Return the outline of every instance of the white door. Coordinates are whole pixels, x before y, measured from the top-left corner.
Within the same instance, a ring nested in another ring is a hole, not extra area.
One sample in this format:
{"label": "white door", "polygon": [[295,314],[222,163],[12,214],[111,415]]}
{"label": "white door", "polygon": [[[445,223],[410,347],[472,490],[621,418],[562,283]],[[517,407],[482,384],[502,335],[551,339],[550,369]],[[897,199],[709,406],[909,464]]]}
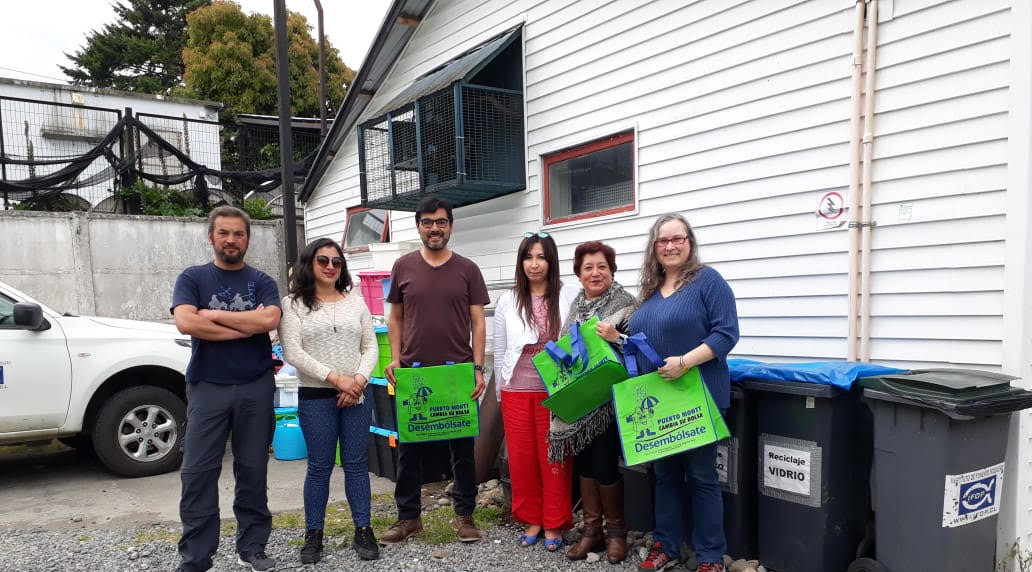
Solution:
{"label": "white door", "polygon": [[43,331],[29,331],[14,325],[13,308],[16,301],[0,292],[0,433],[53,429],[59,428],[65,421],[69,403],[71,387],[71,364],[63,332],[55,320],[49,320],[50,328]]}

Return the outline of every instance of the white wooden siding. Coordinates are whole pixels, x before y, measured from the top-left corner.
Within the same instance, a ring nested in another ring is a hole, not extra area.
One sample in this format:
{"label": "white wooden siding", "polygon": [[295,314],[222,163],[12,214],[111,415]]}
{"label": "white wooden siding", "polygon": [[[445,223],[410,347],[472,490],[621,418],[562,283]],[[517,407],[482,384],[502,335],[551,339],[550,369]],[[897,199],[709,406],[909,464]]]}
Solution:
{"label": "white wooden siding", "polygon": [[[840,359],[846,357],[847,232],[815,233],[814,206],[819,191],[848,191],[852,8],[839,0],[724,0],[627,2],[619,0],[451,0],[436,3],[368,109],[373,112],[427,70],[520,21],[524,21],[528,190],[458,210],[452,246],[478,263],[488,281],[512,279],[519,236],[542,226],[540,156],[632,127],[637,128],[638,212],[597,221],[580,221],[548,228],[559,244],[565,280],[571,280],[573,247],[588,239],[604,239],[619,252],[617,280],[634,288],[647,231],[655,215],[674,210],[685,213],[697,231],[703,257],[727,278],[737,294],[742,333],[736,354],[759,359]],[[1010,15],[1008,1],[894,0],[879,29],[874,158],[872,345],[873,359],[894,365],[956,365],[1000,369],[1002,358],[1005,225],[1007,187]],[[350,135],[307,206],[308,238],[343,235],[345,209],[359,202],[356,140]],[[417,239],[411,213],[394,213],[391,224],[393,240]]]}

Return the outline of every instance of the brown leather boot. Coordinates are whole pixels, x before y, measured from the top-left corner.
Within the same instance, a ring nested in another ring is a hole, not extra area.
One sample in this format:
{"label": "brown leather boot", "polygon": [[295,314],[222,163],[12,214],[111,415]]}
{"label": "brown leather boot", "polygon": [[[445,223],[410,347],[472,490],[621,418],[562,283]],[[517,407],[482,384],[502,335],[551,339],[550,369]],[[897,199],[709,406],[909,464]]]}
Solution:
{"label": "brown leather boot", "polygon": [[606,540],[606,558],[612,564],[620,563],[626,558],[628,549],[627,544],[627,531],[624,516],[624,486],[622,480],[615,484],[607,486],[599,485],[602,504],[602,511],[605,518]]}
{"label": "brown leather boot", "polygon": [[602,507],[600,495],[600,487],[597,480],[583,477],[579,478],[584,527],[583,534],[580,540],[569,549],[566,554],[569,560],[581,560],[586,558],[588,553],[601,551],[604,546],[602,530]]}
{"label": "brown leather boot", "polygon": [[379,541],[382,544],[396,544],[404,541],[410,536],[420,533],[423,529],[421,517],[414,519],[398,519],[381,537]]}

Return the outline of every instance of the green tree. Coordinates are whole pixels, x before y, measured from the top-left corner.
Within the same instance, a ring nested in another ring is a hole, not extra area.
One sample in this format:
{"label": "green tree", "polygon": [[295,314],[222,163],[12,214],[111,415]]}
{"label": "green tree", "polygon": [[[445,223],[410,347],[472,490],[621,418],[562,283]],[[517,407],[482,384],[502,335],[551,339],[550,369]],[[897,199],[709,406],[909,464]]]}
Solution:
{"label": "green tree", "polygon": [[[229,1],[217,0],[209,6],[198,9],[187,16],[188,39],[183,53],[185,89],[182,95],[223,102],[229,115],[240,113],[277,114],[277,91],[274,29],[271,18],[262,14],[245,15],[237,4]],[[288,58],[290,62],[290,80],[293,116],[317,116],[319,112],[318,99],[318,45],[310,32],[311,28],[304,16],[291,12],[288,18]],[[350,85],[355,73],[341,61],[338,51],[327,41],[326,59],[327,77],[327,99],[335,105],[342,101],[346,91],[344,84]]]}
{"label": "green tree", "polygon": [[186,42],[186,16],[191,11],[210,4],[212,0],[120,0],[112,5],[118,21],[89,32],[83,47],[73,54],[65,54],[74,65],[61,69],[75,84],[147,93],[168,93],[174,88],[181,85],[184,71],[182,52]]}

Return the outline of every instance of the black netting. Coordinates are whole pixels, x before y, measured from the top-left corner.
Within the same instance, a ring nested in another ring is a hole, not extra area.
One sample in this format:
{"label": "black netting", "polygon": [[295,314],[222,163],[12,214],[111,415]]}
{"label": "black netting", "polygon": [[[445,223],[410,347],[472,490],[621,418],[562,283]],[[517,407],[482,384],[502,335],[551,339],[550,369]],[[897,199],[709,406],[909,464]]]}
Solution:
{"label": "black netting", "polygon": [[[122,117],[120,111],[0,97],[0,192],[5,202],[45,202],[56,198],[77,201],[82,208],[105,212],[123,212],[125,206],[118,193],[120,188],[137,179],[169,189],[181,191],[199,204],[242,203],[245,196],[256,196],[269,201],[281,182],[279,168],[274,165],[264,169],[241,170],[227,169],[222,160],[222,127],[219,122],[143,114],[133,117]],[[295,186],[302,183],[315,155],[314,149],[294,164]]]}

